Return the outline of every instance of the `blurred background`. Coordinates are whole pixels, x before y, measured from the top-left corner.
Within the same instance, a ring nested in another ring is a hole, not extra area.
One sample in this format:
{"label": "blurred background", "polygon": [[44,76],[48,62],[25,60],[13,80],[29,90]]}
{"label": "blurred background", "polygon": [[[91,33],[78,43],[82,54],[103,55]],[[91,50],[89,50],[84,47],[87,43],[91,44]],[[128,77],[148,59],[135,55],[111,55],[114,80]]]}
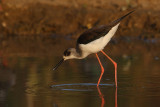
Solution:
{"label": "blurred background", "polygon": [[[80,107],[98,107],[102,106],[107,107],[113,107],[117,105],[120,107],[136,107],[134,106],[145,107],[156,106],[160,105],[158,102],[160,98],[160,18],[160,0],[99,0],[19,0],[0,0],[0,107]],[[101,86],[100,89],[101,95],[95,86],[74,85],[74,83],[96,83],[100,74],[100,68],[94,54],[83,60],[70,60],[64,63],[58,70],[53,72],[52,70],[55,64],[60,60],[65,49],[71,47],[75,47],[76,41],[80,34],[86,30],[95,26],[107,24],[112,21],[122,16],[128,12],[135,9],[136,11],[122,21],[115,35],[106,47],[104,51],[118,63],[118,89],[115,91],[114,82],[114,68],[111,62],[99,53],[100,57],[105,69],[105,72],[101,82],[108,84],[105,86]],[[50,86],[59,84],[72,84],[70,85],[60,85],[60,87],[50,88]],[[104,100],[104,105],[100,102]]]}

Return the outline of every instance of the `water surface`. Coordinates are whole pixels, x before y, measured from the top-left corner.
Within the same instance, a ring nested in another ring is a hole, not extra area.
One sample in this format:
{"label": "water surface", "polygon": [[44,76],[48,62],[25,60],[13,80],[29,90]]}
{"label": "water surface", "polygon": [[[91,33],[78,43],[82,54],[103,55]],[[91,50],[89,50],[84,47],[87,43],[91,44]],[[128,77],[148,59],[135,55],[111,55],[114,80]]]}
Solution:
{"label": "water surface", "polygon": [[96,88],[96,84],[100,75],[100,67],[96,58],[97,57],[89,57],[83,60],[71,60],[64,62],[62,66],[55,71],[52,70],[54,66],[61,58],[60,56],[53,58],[48,57],[44,58],[38,57],[11,57],[7,58],[8,64],[5,68],[1,64],[0,75],[0,107],[103,107],[101,106],[108,107],[156,107],[160,106],[159,102],[160,98],[160,63],[159,56],[154,57],[152,56],[135,55],[113,56],[112,57],[118,64],[118,88],[115,88],[114,81],[114,67],[112,63],[107,59],[103,56],[100,55],[100,58],[104,66],[105,72],[102,78],[100,86]]}

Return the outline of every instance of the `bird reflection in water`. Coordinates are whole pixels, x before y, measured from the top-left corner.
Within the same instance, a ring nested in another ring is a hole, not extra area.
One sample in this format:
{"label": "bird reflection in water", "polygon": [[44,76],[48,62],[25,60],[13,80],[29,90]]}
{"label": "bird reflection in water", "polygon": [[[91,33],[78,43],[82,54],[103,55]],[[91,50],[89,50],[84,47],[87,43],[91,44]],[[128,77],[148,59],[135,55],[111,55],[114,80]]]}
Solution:
{"label": "bird reflection in water", "polygon": [[101,107],[105,107],[104,106],[105,101],[103,96],[104,96],[101,91],[99,87],[97,85],[97,89],[102,102],[101,103]]}
{"label": "bird reflection in water", "polygon": [[115,107],[118,107],[117,100],[117,88],[116,86],[115,93]]}
{"label": "bird reflection in water", "polygon": [[[104,107],[105,101],[104,96],[99,87],[97,85],[97,91],[98,89],[99,96],[101,100],[101,107]],[[115,93],[115,107],[118,107],[117,100],[117,88],[116,86]]]}

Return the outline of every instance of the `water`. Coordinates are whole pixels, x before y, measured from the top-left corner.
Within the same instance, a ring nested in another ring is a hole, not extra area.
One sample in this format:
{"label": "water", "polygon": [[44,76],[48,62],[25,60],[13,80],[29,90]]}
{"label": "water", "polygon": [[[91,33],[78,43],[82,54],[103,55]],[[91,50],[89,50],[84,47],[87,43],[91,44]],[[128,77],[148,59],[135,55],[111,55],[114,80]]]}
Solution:
{"label": "water", "polygon": [[160,60],[154,56],[138,55],[125,55],[123,56],[117,56],[113,57],[118,64],[118,88],[115,88],[114,81],[114,67],[112,63],[103,56],[99,56],[104,66],[105,72],[102,78],[101,84],[98,89],[96,86],[100,73],[100,67],[96,58],[97,57],[89,57],[83,60],[70,60],[63,63],[56,71],[52,71],[54,65],[58,62],[61,57],[50,58],[28,57],[13,57],[7,58],[7,64],[6,68],[1,65],[0,74],[0,107],[136,107],[159,107],[160,95]]}

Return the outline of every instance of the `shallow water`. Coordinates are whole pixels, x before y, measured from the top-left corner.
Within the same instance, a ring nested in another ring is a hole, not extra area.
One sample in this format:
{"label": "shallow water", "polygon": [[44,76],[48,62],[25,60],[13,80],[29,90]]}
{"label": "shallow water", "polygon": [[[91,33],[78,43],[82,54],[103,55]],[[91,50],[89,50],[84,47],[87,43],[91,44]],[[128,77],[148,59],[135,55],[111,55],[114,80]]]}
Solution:
{"label": "shallow water", "polygon": [[0,107],[104,107],[152,107],[156,107],[160,106],[159,102],[160,98],[160,61],[159,56],[153,57],[154,56],[135,55],[111,56],[118,64],[118,88],[115,88],[114,81],[114,67],[112,63],[107,59],[104,56],[100,55],[100,58],[104,66],[105,72],[102,78],[99,88],[95,86],[100,74],[100,67],[96,58],[92,56],[82,60],[70,60],[63,63],[56,71],[52,71],[54,66],[62,57],[51,58],[27,57],[13,57],[7,58],[7,64],[6,68],[1,65],[0,74]]}

